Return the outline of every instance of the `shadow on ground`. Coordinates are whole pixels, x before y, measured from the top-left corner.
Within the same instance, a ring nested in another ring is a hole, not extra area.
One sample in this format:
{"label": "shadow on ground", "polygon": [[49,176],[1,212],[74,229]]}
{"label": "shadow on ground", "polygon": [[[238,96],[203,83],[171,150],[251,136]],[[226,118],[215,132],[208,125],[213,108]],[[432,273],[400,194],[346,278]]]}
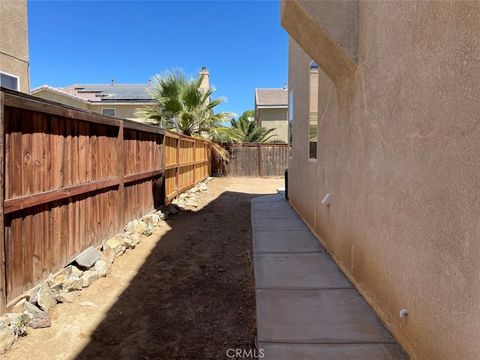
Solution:
{"label": "shadow on ground", "polygon": [[225,359],[226,350],[230,348],[254,349],[256,336],[254,279],[251,252],[250,200],[258,195],[234,192],[226,192],[196,212],[185,211],[168,219],[168,224],[173,228],[163,236],[151,253],[129,286],[122,294],[93,334],[89,343],[76,359],[189,359],[193,360],[210,359]]}

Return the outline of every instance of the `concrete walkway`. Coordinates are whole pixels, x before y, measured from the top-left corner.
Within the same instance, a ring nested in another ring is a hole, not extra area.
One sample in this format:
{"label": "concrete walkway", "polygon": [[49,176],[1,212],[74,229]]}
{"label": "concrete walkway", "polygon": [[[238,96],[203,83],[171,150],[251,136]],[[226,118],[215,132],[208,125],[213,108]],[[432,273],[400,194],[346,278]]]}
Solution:
{"label": "concrete walkway", "polygon": [[334,360],[352,359],[359,360],[408,359],[378,319],[373,311],[325,251],[303,222],[280,194],[252,199],[251,210],[253,233],[253,246],[256,288],[256,301],[258,340],[259,349],[264,349],[264,360]]}

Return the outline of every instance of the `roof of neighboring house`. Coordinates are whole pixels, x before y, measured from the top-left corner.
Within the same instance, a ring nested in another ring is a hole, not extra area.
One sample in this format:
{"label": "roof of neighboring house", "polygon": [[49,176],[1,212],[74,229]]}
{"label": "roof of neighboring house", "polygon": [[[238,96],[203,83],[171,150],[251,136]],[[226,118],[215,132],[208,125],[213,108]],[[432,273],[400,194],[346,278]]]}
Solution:
{"label": "roof of neighboring house", "polygon": [[283,88],[257,88],[255,94],[255,100],[256,106],[263,107],[288,107],[288,90]]}
{"label": "roof of neighboring house", "polygon": [[151,103],[154,101],[150,94],[148,93],[146,84],[74,84],[61,88],[56,88],[46,85],[41,86],[32,90],[31,93],[34,94],[40,91],[45,90],[53,91],[59,94],[71,97],[84,102],[93,103]]}

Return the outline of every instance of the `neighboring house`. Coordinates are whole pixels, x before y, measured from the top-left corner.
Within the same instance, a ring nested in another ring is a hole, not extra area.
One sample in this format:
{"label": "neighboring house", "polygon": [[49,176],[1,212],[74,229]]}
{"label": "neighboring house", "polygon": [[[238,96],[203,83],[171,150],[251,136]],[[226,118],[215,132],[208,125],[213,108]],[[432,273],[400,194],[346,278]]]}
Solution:
{"label": "neighboring house", "polygon": [[270,140],[287,143],[288,141],[289,128],[288,121],[288,92],[286,88],[259,88],[255,90],[255,119],[260,125],[268,129],[276,129],[273,133],[275,136]]}
{"label": "neighboring house", "polygon": [[83,109],[89,110],[107,115],[134,120],[138,120],[137,111],[146,106],[154,106],[155,102],[148,93],[146,84],[116,84],[112,82],[112,84],[76,84],[61,88],[55,88],[47,85],[41,86],[32,90],[31,94],[35,96]]}
{"label": "neighboring house", "polygon": [[[480,226],[480,137],[479,132],[480,100],[480,2],[403,1],[316,1],[282,0],[282,25],[290,33],[288,88],[293,135],[292,156],[289,162],[288,191],[290,202],[379,315],[408,353],[415,359],[478,359],[480,352]],[[318,127],[316,153],[310,152],[310,129],[313,117]],[[317,85],[312,86],[310,73],[312,60],[318,65]],[[317,111],[312,111],[310,91],[317,89]],[[352,351],[369,351],[352,344]],[[408,316],[399,316],[401,309],[407,309]],[[393,359],[385,353],[384,359]]]}
{"label": "neighboring house", "polygon": [[[31,94],[35,96],[65,104],[71,106],[92,111],[106,115],[109,115],[132,120],[142,120],[137,116],[137,111],[148,106],[155,106],[156,103],[147,90],[149,84],[117,84],[113,82],[110,84],[75,84],[64,87],[57,88],[46,85],[41,86],[32,90]],[[205,88],[209,88],[209,72],[204,66],[199,74],[202,80],[201,87]]]}
{"label": "neighboring house", "polygon": [[28,93],[29,89],[29,61],[28,38],[27,9],[27,0],[0,0],[0,86],[5,88]]}

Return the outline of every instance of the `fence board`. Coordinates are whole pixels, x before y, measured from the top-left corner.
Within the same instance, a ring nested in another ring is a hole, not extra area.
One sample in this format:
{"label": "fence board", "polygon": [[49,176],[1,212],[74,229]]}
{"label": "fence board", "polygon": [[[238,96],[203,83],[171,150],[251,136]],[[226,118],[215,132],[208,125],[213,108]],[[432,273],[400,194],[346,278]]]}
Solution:
{"label": "fence board", "polygon": [[[3,200],[5,191],[0,191],[0,264],[0,310],[5,308],[7,303],[6,272],[6,256],[4,226]],[[9,166],[5,161],[4,157],[5,153],[4,151],[0,151],[0,189],[6,189],[6,183],[4,175],[4,169]],[[4,95],[0,90],[0,134],[4,133],[5,116],[4,103]],[[0,149],[4,149],[4,144],[5,140],[3,136],[0,136]]]}
{"label": "fence board", "polygon": [[286,168],[288,167],[288,154],[289,152],[288,145],[284,145],[262,144],[259,150],[261,153],[261,161],[260,165],[262,176],[283,176]]}

